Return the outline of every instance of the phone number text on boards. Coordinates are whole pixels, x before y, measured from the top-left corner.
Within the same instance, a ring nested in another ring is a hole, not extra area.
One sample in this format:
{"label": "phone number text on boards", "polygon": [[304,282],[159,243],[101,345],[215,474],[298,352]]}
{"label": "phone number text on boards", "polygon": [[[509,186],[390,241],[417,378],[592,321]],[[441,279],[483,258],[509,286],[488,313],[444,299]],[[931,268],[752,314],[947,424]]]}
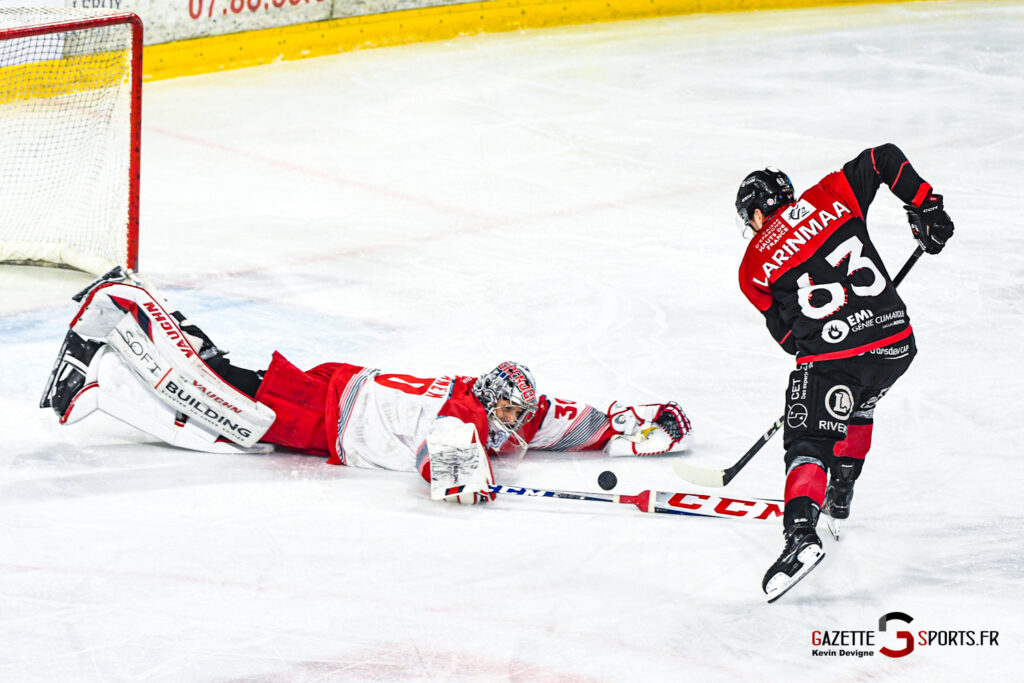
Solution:
{"label": "phone number text on boards", "polygon": [[249,12],[268,11],[272,9],[281,9],[306,4],[320,3],[326,0],[189,0],[189,14],[192,19],[212,18],[216,12],[223,15]]}

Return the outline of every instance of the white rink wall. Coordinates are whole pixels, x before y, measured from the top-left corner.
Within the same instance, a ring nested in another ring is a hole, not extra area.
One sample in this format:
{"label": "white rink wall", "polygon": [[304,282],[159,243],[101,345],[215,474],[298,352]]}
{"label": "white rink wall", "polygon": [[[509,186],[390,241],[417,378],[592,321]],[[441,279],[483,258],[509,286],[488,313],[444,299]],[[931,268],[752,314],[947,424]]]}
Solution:
{"label": "white rink wall", "polygon": [[[141,17],[146,25],[145,42],[149,45],[272,28],[413,10],[467,4],[473,0],[35,0],[31,6],[69,7],[133,12]],[[643,16],[679,13],[744,10],[800,5],[826,5],[862,2],[867,0],[726,0],[653,0],[646,2],[619,0],[614,3],[595,3],[585,11],[593,16],[592,20],[622,18],[628,11],[635,17],[638,10]],[[580,3],[560,3],[547,0],[526,0],[520,4],[524,14],[536,12],[538,6],[546,3],[556,7],[560,6],[567,16],[576,16],[581,10]],[[0,8],[24,6],[24,0],[0,0]],[[581,23],[578,18],[562,23]]]}
{"label": "white rink wall", "polygon": [[[37,6],[72,7],[128,11],[138,14],[146,25],[145,41],[147,45],[270,28],[325,21],[332,19],[385,13],[403,10],[459,4],[459,0],[302,0],[296,2],[290,0],[36,0],[32,5]],[[24,0],[2,0],[0,6],[25,6]]]}
{"label": "white rink wall", "polygon": [[[940,2],[822,10],[686,17],[499,35],[357,53],[147,84],[143,108],[142,273],[245,365],[260,366],[277,347],[302,367],[333,359],[415,374],[478,373],[509,357],[528,364],[545,392],[596,403],[676,398],[696,424],[693,464],[716,467],[733,462],[780,413],[790,359],[779,352],[735,282],[744,243],[735,230],[732,209],[737,183],[752,167],[779,165],[804,189],[869,145],[895,141],[944,197],[958,232],[943,255],[923,258],[903,285],[921,355],[878,409],[874,445],[841,543],[826,542],[824,564],[776,605],[764,604],[760,577],[782,547],[779,527],[644,514],[623,506],[503,498],[482,509],[434,504],[417,477],[326,466],[320,458],[284,453],[245,458],[175,451],[102,416],[67,428],[35,406],[74,307],[68,297],[89,281],[81,272],[0,267],[0,615],[0,679],[21,681],[180,680],[808,680],[955,681],[1017,679],[1024,595],[1021,579],[1024,381],[1018,346],[1024,327],[1024,237],[1012,227],[1024,141],[1024,4],[1007,2]],[[695,489],[673,475],[672,459],[529,453],[518,466],[496,465],[502,483],[588,491],[603,469],[618,474],[616,493]],[[900,641],[877,631],[878,617],[897,610],[914,617],[910,630],[999,630],[999,647],[920,647],[901,660],[878,654]],[[890,271],[914,248],[900,203],[882,188],[868,216],[875,241]],[[779,497],[783,486],[782,445],[777,437],[724,492],[740,496]],[[812,637],[816,630],[872,631],[872,656],[815,656]]]}

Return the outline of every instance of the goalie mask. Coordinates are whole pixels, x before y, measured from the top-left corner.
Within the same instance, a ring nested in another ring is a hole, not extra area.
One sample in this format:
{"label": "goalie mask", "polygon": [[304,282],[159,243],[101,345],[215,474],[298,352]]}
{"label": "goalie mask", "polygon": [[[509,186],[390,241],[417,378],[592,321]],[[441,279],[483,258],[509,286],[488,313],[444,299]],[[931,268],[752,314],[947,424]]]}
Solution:
{"label": "goalie mask", "polygon": [[526,444],[522,437],[516,432],[529,421],[537,411],[539,398],[534,380],[528,368],[515,362],[505,361],[489,372],[480,376],[475,383],[472,390],[487,412],[490,431],[488,446],[499,451],[501,446],[511,436],[520,447],[525,448]]}

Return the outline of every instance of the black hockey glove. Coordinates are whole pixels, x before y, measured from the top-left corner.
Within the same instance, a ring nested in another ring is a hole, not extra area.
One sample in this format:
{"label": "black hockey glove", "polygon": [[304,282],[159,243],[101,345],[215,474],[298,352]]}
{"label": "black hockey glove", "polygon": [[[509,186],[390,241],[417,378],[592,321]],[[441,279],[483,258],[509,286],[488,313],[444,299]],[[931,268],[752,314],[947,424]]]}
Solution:
{"label": "black hockey glove", "polygon": [[946,243],[952,236],[954,232],[954,224],[943,208],[943,200],[941,195],[930,194],[919,207],[904,205],[913,236],[923,250],[929,254],[937,254],[942,251]]}

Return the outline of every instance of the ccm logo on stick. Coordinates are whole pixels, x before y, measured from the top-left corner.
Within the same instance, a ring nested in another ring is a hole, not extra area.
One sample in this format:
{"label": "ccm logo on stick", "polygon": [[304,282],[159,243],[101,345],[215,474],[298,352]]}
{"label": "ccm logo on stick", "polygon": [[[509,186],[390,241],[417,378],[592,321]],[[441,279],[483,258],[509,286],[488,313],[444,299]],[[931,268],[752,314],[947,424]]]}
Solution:
{"label": "ccm logo on stick", "polygon": [[751,517],[755,519],[765,519],[782,516],[782,508],[773,502],[725,498],[714,498],[718,501],[714,503],[709,495],[686,493],[677,493],[666,502],[668,506],[697,513],[718,516],[741,517]]}

